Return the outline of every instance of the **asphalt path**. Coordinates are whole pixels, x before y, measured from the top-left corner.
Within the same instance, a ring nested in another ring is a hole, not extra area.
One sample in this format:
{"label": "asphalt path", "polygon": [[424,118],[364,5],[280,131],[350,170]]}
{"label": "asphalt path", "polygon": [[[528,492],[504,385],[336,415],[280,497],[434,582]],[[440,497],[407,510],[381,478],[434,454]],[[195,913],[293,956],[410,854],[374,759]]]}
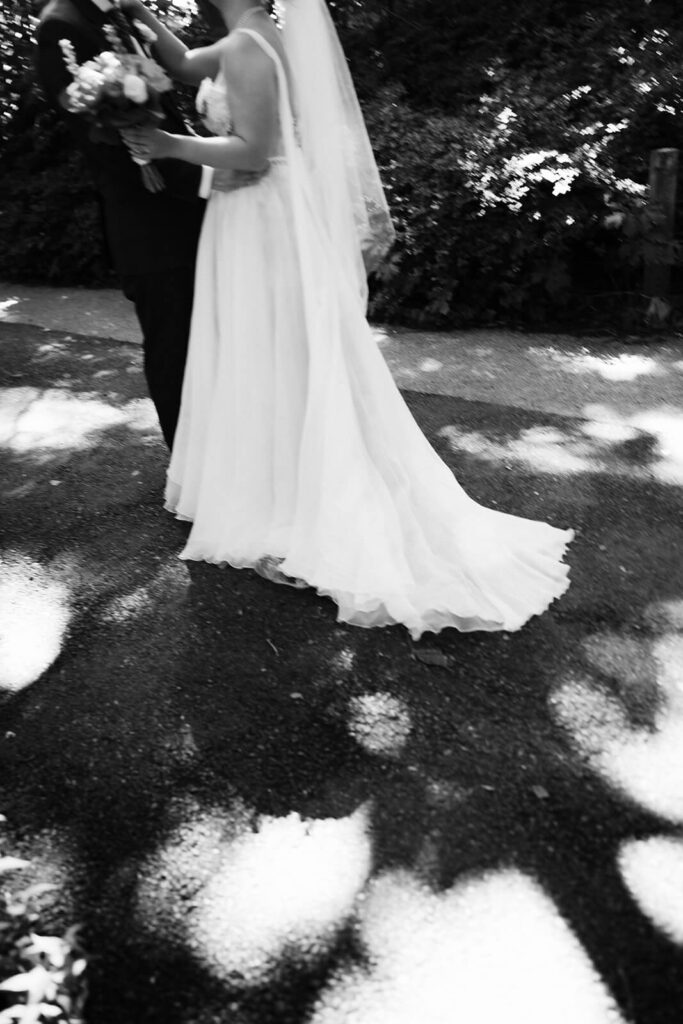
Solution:
{"label": "asphalt path", "polygon": [[659,378],[663,394],[606,408],[605,401],[559,412],[552,401],[484,401],[426,389],[403,392],[420,425],[471,495],[484,504],[578,530],[569,554],[572,586],[564,598],[516,634],[428,634],[415,645],[402,628],[368,631],[337,624],[333,603],[312,593],[274,586],[251,573],[178,560],[186,528],[161,509],[166,455],[145,390],[139,345],[24,323],[0,323],[0,498],[2,502],[0,681],[0,808],[7,817],[4,851],[31,859],[30,878],[60,886],[43,898],[41,928],[49,932],[83,921],[92,956],[89,1020],[97,1024],[342,1024],[603,1024],[679,1024],[683,1011],[683,562],[681,554],[683,455],[680,346],[653,353],[643,389]]}

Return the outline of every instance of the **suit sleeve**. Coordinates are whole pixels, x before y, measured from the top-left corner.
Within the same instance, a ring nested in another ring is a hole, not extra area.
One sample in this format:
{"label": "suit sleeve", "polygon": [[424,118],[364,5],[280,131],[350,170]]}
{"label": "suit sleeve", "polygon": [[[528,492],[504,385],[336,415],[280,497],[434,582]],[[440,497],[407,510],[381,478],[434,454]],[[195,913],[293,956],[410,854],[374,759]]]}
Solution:
{"label": "suit sleeve", "polygon": [[89,137],[89,128],[84,119],[68,113],[62,102],[64,92],[73,80],[67,68],[60,46],[60,40],[65,39],[72,42],[78,62],[89,58],[82,51],[82,40],[75,26],[67,22],[52,19],[38,27],[37,38],[36,65],[39,79],[48,103],[64,117],[70,130],[82,148],[87,148]]}
{"label": "suit sleeve", "polygon": [[83,50],[80,35],[72,24],[54,19],[39,25],[37,33],[37,68],[41,82],[47,98],[52,105],[61,109],[60,97],[71,82],[72,78],[67,68],[60,46],[60,40],[65,39],[71,42],[79,62],[87,58],[78,50]]}

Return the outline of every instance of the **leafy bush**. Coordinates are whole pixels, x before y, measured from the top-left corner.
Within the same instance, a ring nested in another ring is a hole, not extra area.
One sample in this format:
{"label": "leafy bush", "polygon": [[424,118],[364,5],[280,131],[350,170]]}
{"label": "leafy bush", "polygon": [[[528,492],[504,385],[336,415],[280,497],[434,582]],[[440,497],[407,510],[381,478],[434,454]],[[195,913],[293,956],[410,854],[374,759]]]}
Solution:
{"label": "leafy bush", "polygon": [[[562,150],[554,146],[553,122],[566,119],[582,93],[565,94],[542,109],[535,94],[518,78],[514,109],[508,102],[508,82],[498,95],[456,117],[423,116],[410,111],[395,94],[390,94],[372,111],[371,119],[391,198],[398,235],[396,250],[373,295],[374,315],[416,323],[470,323],[496,319],[542,321],[567,303],[580,275],[575,265],[600,251],[601,261],[619,263],[619,247],[604,228],[605,218],[617,202],[621,209],[636,210],[642,202],[643,186],[629,179],[618,179],[611,160],[612,139],[621,129],[621,125],[580,126],[564,133]],[[539,118],[548,118],[548,133],[539,138]]]}
{"label": "leafy bush", "polygon": [[29,145],[17,152],[12,164],[12,174],[7,176],[0,200],[0,222],[3,238],[0,248],[0,275],[14,280],[37,281],[58,284],[83,283],[92,284],[113,282],[105,249],[99,205],[96,194],[90,183],[84,160],[71,143],[63,125],[49,111],[41,111]]}
{"label": "leafy bush", "polygon": [[[11,72],[0,85],[0,275],[10,280],[59,284],[99,285],[116,283],[107,255],[99,203],[85,164],[58,115],[47,106],[37,82],[33,65],[33,35],[37,21],[27,13],[25,0],[9,0],[0,14],[0,54]],[[191,44],[203,42],[207,29],[199,18],[180,25]],[[180,105],[191,114],[190,93],[181,89],[179,93]],[[152,7],[163,8],[173,6],[163,0],[158,0]]]}
{"label": "leafy bush", "polygon": [[629,294],[642,313],[642,299],[638,293],[643,261],[657,252],[657,222],[644,209],[650,149],[678,145],[683,133],[683,95],[677,65],[682,35],[658,30],[640,36],[623,27],[612,45],[604,48],[601,67],[585,69],[557,58],[556,75],[540,77],[533,66],[515,69],[498,57],[485,68],[487,90],[453,115],[416,110],[403,88],[391,87],[367,107],[368,119],[389,189],[399,238],[392,260],[374,289],[372,311],[376,317],[418,324],[446,325],[500,321],[535,324],[577,316],[577,306],[611,315]]}
{"label": "leafy bush", "polygon": [[[629,305],[643,311],[639,292],[643,260],[662,250],[655,222],[643,206],[651,149],[679,146],[683,135],[683,99],[678,58],[683,49],[683,11],[671,0],[608,0],[597,7],[586,0],[529,0],[522,6],[509,0],[431,0],[330,0],[350,62],[388,189],[399,238],[390,261],[373,283],[372,314],[388,321],[441,326],[499,321],[539,324],[577,316],[608,317]],[[13,72],[0,87],[0,233],[0,276],[93,285],[110,279],[100,235],[97,203],[82,166],[63,131],[35,91],[30,64],[30,27],[23,0],[9,0],[0,13],[0,48],[7,62],[9,42],[14,49]],[[208,26],[196,15],[182,29],[191,45],[207,37]],[[156,0],[156,6],[173,10],[173,0]]]}
{"label": "leafy bush", "polygon": [[[12,892],[4,891],[0,901],[0,995],[9,1005],[0,1010],[0,1024],[26,1021],[35,1024],[51,1021],[57,1024],[82,1024],[84,1006],[87,995],[86,972],[87,962],[80,945],[77,926],[69,929],[63,937],[36,934],[40,917],[36,910],[36,902],[42,894],[55,887],[48,884],[37,884]],[[0,857],[0,876],[15,876],[28,867],[30,862],[6,855]]]}

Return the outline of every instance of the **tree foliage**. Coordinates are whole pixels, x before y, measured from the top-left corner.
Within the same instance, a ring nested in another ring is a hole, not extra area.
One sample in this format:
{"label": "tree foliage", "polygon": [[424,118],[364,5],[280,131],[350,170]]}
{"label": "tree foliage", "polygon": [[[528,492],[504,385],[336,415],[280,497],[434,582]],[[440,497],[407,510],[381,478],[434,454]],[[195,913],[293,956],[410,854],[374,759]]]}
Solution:
{"label": "tree foliage", "polygon": [[[683,11],[671,0],[604,0],[600,6],[586,0],[516,0],[332,0],[328,0],[347,53],[388,190],[399,237],[392,257],[373,285],[373,314],[391,321],[444,325],[498,321],[552,323],[580,308],[597,315],[637,302],[642,259],[648,250],[647,224],[642,212],[650,150],[679,144],[683,125],[683,95],[678,71],[683,39]],[[5,72],[0,87],[0,179],[0,275],[68,283],[102,283],[108,272],[100,238],[97,206],[78,155],[36,88],[32,68],[32,27],[25,0],[6,0],[0,12],[0,50]],[[209,27],[180,0],[151,0],[153,6],[180,17],[189,42],[205,39]]]}

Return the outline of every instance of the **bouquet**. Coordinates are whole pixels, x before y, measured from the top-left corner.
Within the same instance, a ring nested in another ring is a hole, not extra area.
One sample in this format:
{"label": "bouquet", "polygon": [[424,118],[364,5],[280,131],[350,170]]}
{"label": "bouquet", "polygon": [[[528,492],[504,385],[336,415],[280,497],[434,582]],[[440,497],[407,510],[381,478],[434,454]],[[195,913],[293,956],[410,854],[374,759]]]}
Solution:
{"label": "bouquet", "polygon": [[[160,66],[150,57],[125,51],[114,30],[110,27],[108,36],[112,49],[101,53],[82,64],[78,64],[72,43],[66,39],[60,40],[60,46],[73,81],[67,88],[67,109],[72,113],[84,116],[92,123],[92,138],[97,141],[116,143],[120,141],[119,129],[157,124],[164,118],[159,97],[171,89],[172,83]],[[141,168],[144,184],[151,192],[157,192],[164,188],[163,178],[150,162],[131,157]]]}

